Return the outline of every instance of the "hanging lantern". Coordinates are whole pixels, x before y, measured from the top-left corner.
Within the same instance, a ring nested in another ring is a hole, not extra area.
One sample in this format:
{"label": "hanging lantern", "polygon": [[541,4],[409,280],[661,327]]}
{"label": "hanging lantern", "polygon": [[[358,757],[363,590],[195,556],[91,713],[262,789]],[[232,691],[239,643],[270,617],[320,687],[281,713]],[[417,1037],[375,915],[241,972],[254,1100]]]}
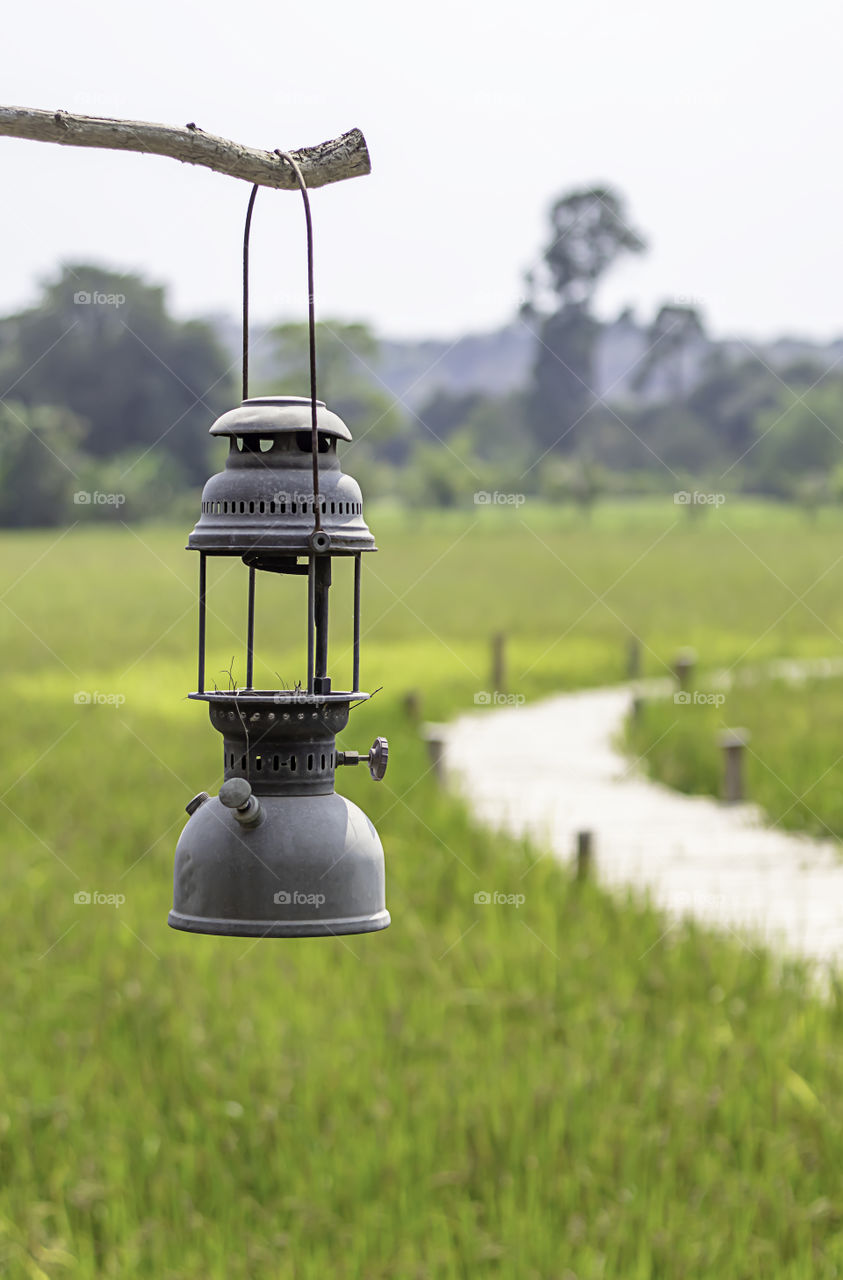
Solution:
{"label": "hanging lantern", "polygon": [[[208,703],[211,723],[222,734],[224,782],[215,798],[202,791],[186,807],[190,816],[176,847],[172,927],[196,933],[259,937],[298,937],[371,932],[387,927],[383,849],[375,828],[361,810],[334,790],[335,769],[360,763],[358,752],[337,750],[336,737],[347,725],[352,707],[371,696],[359,689],[361,559],[377,547],[364,518],[360,487],[340,466],[336,442],[352,438],[347,426],[316,397],[311,227],[305,185],[292,159],[304,198],[308,230],[309,316],[312,396],[248,398],[248,239],[256,187],[250,199],[244,244],[244,397],[241,406],[222,415],[210,429],[212,436],[230,439],[225,469],[205,483],[200,517],[187,546],[199,552],[199,642],[197,691],[189,696]],[[270,581],[268,574],[299,582],[306,588],[306,670],[290,689],[254,688],[255,604],[258,584]],[[208,559],[238,557],[247,568],[244,688],[206,689],[205,652]],[[350,568],[353,575],[353,635],[350,689],[333,690],[329,651],[329,599],[334,572]],[[378,738],[364,759],[374,780],[383,779],[388,757],[387,739]]]}

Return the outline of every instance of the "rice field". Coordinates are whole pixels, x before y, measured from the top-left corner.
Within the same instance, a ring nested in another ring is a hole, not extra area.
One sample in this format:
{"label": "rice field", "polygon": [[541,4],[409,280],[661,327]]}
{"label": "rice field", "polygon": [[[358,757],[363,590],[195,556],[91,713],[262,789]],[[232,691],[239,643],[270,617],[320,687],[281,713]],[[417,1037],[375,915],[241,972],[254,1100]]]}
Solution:
{"label": "rice field", "polygon": [[[168,930],[173,850],[189,797],[221,781],[220,745],[202,707],[185,699],[194,682],[195,558],[183,551],[185,529],[149,525],[2,536],[0,643],[11,697],[0,735],[0,823],[4,861],[0,1087],[0,1274],[16,1280],[134,1276],[171,1280],[523,1277],[527,1280],[834,1277],[843,1274],[843,987],[818,1001],[803,971],[689,924],[671,931],[645,901],[606,896],[536,850],[488,835],[435,782],[403,696],[415,688],[430,720],[462,713],[489,687],[490,635],[507,633],[508,692],[525,697],[623,678],[630,633],[642,636],[644,672],[663,675],[679,645],[694,645],[704,670],[774,657],[835,655],[843,628],[843,513],[828,511],[809,524],[793,511],[745,503],[690,522],[668,502],[598,507],[591,521],[543,508],[406,515],[386,508],[369,516],[382,550],[364,566],[364,685],[383,689],[355,714],[341,746],[365,748],[377,732],[390,737],[391,764],[383,785],[349,770],[339,784],[375,821],[385,845],[392,928],[370,937],[279,942],[193,937]],[[797,792],[826,765],[804,802],[838,832],[835,689],[773,690],[769,705],[735,701],[727,715],[750,724],[772,770]],[[239,565],[213,583],[209,670],[242,672],[246,572]],[[266,678],[298,671],[302,614],[268,589],[258,596],[258,651]],[[700,764],[673,756],[674,784],[705,787]],[[672,703],[647,708],[636,752],[652,741]],[[477,905],[478,891],[524,896],[520,907]],[[772,783],[762,801],[777,821],[789,797]],[[80,890],[124,901],[78,904]]]}

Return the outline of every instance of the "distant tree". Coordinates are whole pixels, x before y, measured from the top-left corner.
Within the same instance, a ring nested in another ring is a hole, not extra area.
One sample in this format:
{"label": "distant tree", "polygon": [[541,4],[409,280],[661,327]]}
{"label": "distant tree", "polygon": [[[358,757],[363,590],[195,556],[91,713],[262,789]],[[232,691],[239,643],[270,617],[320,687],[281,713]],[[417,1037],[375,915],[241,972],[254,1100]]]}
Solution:
{"label": "distant tree", "polygon": [[[130,523],[177,511],[180,498],[189,519],[196,514],[196,494],[190,493],[179,463],[163,450],[153,449],[139,453],[127,453],[107,459],[81,458],[78,465],[78,489],[91,494],[92,501],[74,507],[74,518],[81,521],[113,521]],[[94,498],[95,493],[106,496],[106,500]]]}
{"label": "distant tree", "polygon": [[208,429],[216,416],[234,403],[235,394],[228,364],[209,325],[199,321],[178,322],[167,312],[165,291],[132,274],[120,274],[87,264],[70,264],[44,286],[38,305],[0,321],[0,392],[29,405],[49,404],[68,408],[86,422],[85,449],[95,457],[107,458],[138,446],[162,448],[180,460],[188,476],[198,481],[207,473]]}
{"label": "distant tree", "polygon": [[821,507],[831,502],[834,497],[834,491],[833,484],[826,473],[807,472],[795,482],[793,495],[809,523],[815,522]]}
{"label": "distant tree", "polygon": [[843,381],[835,380],[825,385],[816,387],[800,398],[782,388],[777,404],[758,416],[755,426],[757,444],[753,448],[755,472],[767,491],[797,497],[804,503],[804,496],[817,488],[817,476],[831,477],[843,464]]}
{"label": "distant tree", "polygon": [[712,448],[733,463],[745,456],[751,470],[758,464],[754,447],[758,438],[757,423],[770,411],[783,412],[783,396],[788,386],[796,393],[805,392],[822,374],[815,364],[801,361],[778,372],[773,370],[767,362],[753,355],[737,360],[722,348],[714,347],[705,360],[700,380],[687,398],[687,409],[702,422]]}
{"label": "distant tree", "polygon": [[596,503],[608,488],[608,474],[605,469],[595,462],[579,459],[561,459],[557,457],[548,457],[541,466],[540,492],[542,496],[555,504],[575,505],[583,519],[589,518]]}
{"label": "distant tree", "polygon": [[643,406],[626,414],[630,429],[627,435],[627,444],[634,458],[632,466],[648,466],[661,472],[668,479],[673,471],[684,471],[699,477],[712,468],[722,469],[732,461],[722,450],[721,442],[715,434],[709,431],[705,422],[682,402],[661,401]]}
{"label": "distant tree", "polygon": [[10,402],[0,406],[0,527],[49,527],[65,523],[74,510],[73,494],[83,488],[78,479],[79,454],[78,447],[85,427],[71,412],[51,406],[29,406]]}
{"label": "distant tree", "polygon": [[414,506],[452,508],[468,500],[470,490],[480,490],[483,486],[473,480],[471,472],[460,464],[447,449],[436,443],[417,442],[414,446],[404,486],[406,497]]}
{"label": "distant tree", "polygon": [[527,277],[529,300],[522,309],[522,318],[536,332],[537,344],[532,378],[530,423],[538,445],[573,453],[583,432],[577,430],[594,397],[594,347],[599,326],[591,311],[595,291],[608,269],[624,252],[640,253],[645,247],[642,237],[629,225],[621,196],[609,187],[597,186],[571,192],[555,201],[550,212],[550,237],[538,269]]}
{"label": "distant tree", "polygon": [[418,416],[432,435],[444,441],[466,425],[474,410],[486,402],[486,397],[479,391],[456,393],[439,388],[418,411]]}
{"label": "distant tree", "polygon": [[663,390],[663,396],[678,402],[690,391],[697,363],[708,342],[701,316],[695,307],[665,304],[659,310],[647,333],[647,347],[633,378],[633,386],[638,391],[658,393],[660,383]]}
{"label": "distant tree", "polygon": [[[370,327],[363,322],[344,322],[333,319],[316,323],[318,391],[326,403],[342,393],[345,384],[363,377],[367,382],[376,380],[372,368],[378,354],[378,341]],[[275,347],[279,377],[296,383],[297,389],[294,394],[309,394],[309,331],[306,323],[296,321],[278,324],[271,329],[270,335]]]}
{"label": "distant tree", "polygon": [[629,225],[622,197],[610,187],[600,185],[570,192],[556,200],[550,210],[550,240],[543,253],[543,269],[531,275],[531,283],[540,305],[542,286],[546,288],[556,311],[568,306],[590,306],[596,289],[606,271],[623,252],[641,252],[646,247],[643,237]]}
{"label": "distant tree", "polygon": [[599,328],[598,322],[580,305],[571,305],[542,319],[538,331],[539,340],[532,376],[529,423],[532,434],[540,450],[548,449],[565,453],[574,453],[584,438],[584,423],[594,399],[593,382],[593,358],[595,341]]}
{"label": "distant tree", "polygon": [[[380,385],[374,369],[377,360],[379,344],[371,329],[365,324],[330,320],[317,323],[317,395],[346,422],[353,435],[366,441],[367,449],[382,457],[395,458],[402,456],[407,429],[407,415],[400,403]],[[271,334],[275,349],[278,373],[267,390],[275,394],[310,395],[308,325],[300,322],[287,322],[274,327]]]}
{"label": "distant tree", "polygon": [[524,398],[522,393],[511,393],[496,397],[478,396],[461,429],[452,435],[450,444],[455,454],[484,463],[488,462],[501,465],[516,479],[531,462],[526,431]]}

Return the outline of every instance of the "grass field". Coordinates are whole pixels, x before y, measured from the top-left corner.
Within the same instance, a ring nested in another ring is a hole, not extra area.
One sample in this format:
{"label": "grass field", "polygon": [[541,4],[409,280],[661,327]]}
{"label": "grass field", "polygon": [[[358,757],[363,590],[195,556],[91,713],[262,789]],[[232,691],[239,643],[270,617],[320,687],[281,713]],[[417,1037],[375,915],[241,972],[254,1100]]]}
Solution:
{"label": "grass field", "polygon": [[[722,694],[723,705],[701,702],[677,705],[672,698],[644,703],[639,720],[629,728],[629,747],[645,764],[649,774],[686,793],[720,794],[723,764],[717,736],[727,727],[739,726],[751,732],[744,753],[746,797],[761,805],[771,824],[843,841],[843,679],[831,678],[792,682],[773,680],[737,685]],[[705,684],[703,672],[698,681]]]}
{"label": "grass field", "polygon": [[[7,1277],[144,1277],[182,1280],[523,1277],[533,1280],[843,1276],[843,988],[818,1002],[801,970],[689,925],[669,932],[644,902],[623,902],[571,881],[567,868],[474,827],[459,803],[436,789],[401,696],[417,687],[433,720],[465,711],[488,685],[489,635],[502,628],[509,637],[510,690],[528,696],[622,677],[629,630],[643,635],[647,672],[662,674],[679,644],[694,644],[707,667],[750,664],[766,657],[835,654],[843,627],[843,515],[829,511],[809,526],[796,513],[746,504],[690,522],[667,503],[598,509],[590,525],[544,509],[370,516],[383,550],[364,572],[364,683],[384,690],[353,717],[344,745],[365,747],[376,732],[390,736],[391,768],[383,785],[343,775],[339,785],[371,814],[385,842],[392,929],[370,937],[288,943],[188,937],[168,930],[173,850],[187,798],[220,782],[220,744],[201,707],[184,699],[194,680],[194,558],[182,550],[185,530],[152,527],[3,536],[0,641],[12,697],[0,736],[4,865],[0,1095],[0,1274]],[[258,641],[267,660],[263,675],[296,673],[298,615],[268,590],[258,598]],[[239,651],[245,578],[235,570],[216,584],[210,666],[221,673]],[[525,894],[522,908],[475,906],[478,889]],[[79,888],[126,896],[120,908],[73,903]],[[831,819],[833,775],[812,792],[812,808]],[[74,703],[79,690],[123,697],[123,705]],[[777,715],[796,717],[800,708],[782,693]]]}

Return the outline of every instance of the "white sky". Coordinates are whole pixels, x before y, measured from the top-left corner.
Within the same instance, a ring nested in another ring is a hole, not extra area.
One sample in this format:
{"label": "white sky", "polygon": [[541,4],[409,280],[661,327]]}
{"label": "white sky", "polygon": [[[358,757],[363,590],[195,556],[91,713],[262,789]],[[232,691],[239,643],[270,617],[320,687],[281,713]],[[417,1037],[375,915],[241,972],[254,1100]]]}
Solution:
{"label": "white sky", "polygon": [[[360,126],[371,148],[373,175],[314,192],[318,310],[322,315],[367,319],[388,336],[451,335],[495,326],[511,316],[523,291],[522,279],[545,236],[546,210],[552,196],[573,185],[605,179],[624,192],[632,220],[651,241],[651,252],[616,269],[599,296],[604,315],[631,301],[647,317],[662,298],[694,298],[716,334],[837,336],[843,332],[843,180],[840,175],[842,10],[828,0],[711,0],[706,6],[603,0],[575,4],[533,0],[510,4],[430,0],[410,6],[373,0],[270,3],[266,0],[148,0],[133,7],[97,0],[3,6],[1,98],[5,103],[198,125],[255,146],[295,148]],[[0,315],[33,298],[37,280],[63,259],[88,259],[140,270],[168,286],[179,314],[239,311],[239,255],[247,185],[162,158],[92,151],[0,138]],[[253,231],[253,315],[261,317],[304,313],[304,251],[301,203],[293,193],[260,193]]]}

